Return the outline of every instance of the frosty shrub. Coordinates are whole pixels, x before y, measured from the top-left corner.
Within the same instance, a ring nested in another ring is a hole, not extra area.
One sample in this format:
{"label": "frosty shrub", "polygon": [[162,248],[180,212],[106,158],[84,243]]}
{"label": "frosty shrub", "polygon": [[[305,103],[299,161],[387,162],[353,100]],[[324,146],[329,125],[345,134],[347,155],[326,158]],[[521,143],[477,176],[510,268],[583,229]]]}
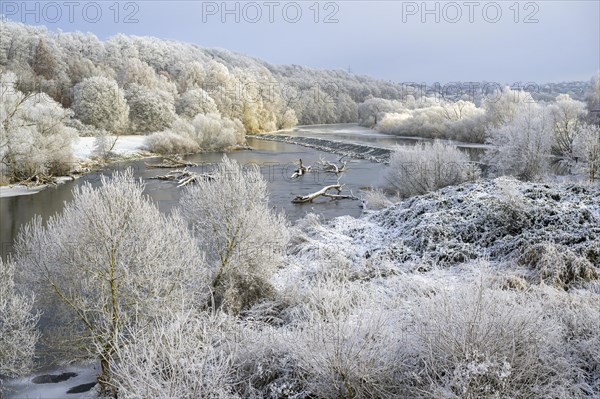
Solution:
{"label": "frosty shrub", "polygon": [[386,208],[394,204],[389,198],[388,198],[383,190],[379,189],[374,189],[372,190],[368,190],[365,195],[364,199],[366,204],[366,209],[378,210]]}
{"label": "frosty shrub", "polygon": [[399,329],[389,314],[371,310],[356,314],[339,314],[326,319],[318,317],[301,324],[298,331],[302,331],[294,342],[298,365],[308,377],[308,390],[315,396],[321,398],[397,398],[400,382],[396,380],[396,373],[403,365],[402,354],[397,350]]}
{"label": "frosty shrub", "polygon": [[533,274],[532,280],[538,280],[535,282],[544,282],[559,288],[567,290],[572,286],[600,278],[599,270],[587,259],[572,252],[568,247],[549,243],[541,243],[525,249],[519,260],[520,263],[530,268]]}
{"label": "frosty shrub", "polygon": [[34,93],[24,94],[15,88],[16,76],[11,73],[0,75],[0,172],[11,180],[15,181],[28,179],[38,174],[65,174],[71,170],[73,162],[71,143],[77,136],[77,131],[64,125],[72,115],[70,111],[63,108],[44,93]]}
{"label": "frosty shrub", "polygon": [[133,173],[130,169],[123,173],[115,173],[112,178],[102,177],[100,187],[95,188],[88,184],[76,187],[73,192],[73,200],[65,205],[63,213],[50,217],[45,225],[39,217],[23,228],[16,241],[17,263],[24,273],[23,280],[32,283],[39,292],[37,306],[43,309],[51,303],[53,298],[58,298],[71,313],[75,325],[73,350],[81,343],[87,354],[100,360],[102,368],[99,380],[107,389],[111,379],[110,359],[122,342],[123,336],[130,327],[146,323],[175,307],[180,308],[184,304],[205,303],[207,291],[203,255],[198,249],[198,245],[187,229],[187,225],[177,214],[166,216],[160,213],[156,205],[143,195],[144,185],[133,180]]}
{"label": "frosty shrub", "polygon": [[299,366],[297,356],[293,348],[298,338],[298,334],[294,329],[282,328],[276,328],[258,323],[245,323],[244,328],[244,338],[243,345],[239,345],[235,353],[234,363],[236,386],[236,391],[242,398],[304,398],[309,397],[310,392],[306,386],[308,377]]}
{"label": "frosty shrub", "polygon": [[97,76],[85,79],[74,87],[74,98],[72,108],[75,113],[75,117],[82,122],[110,132],[119,133],[126,129],[129,109],[122,90],[113,79]]}
{"label": "frosty shrub", "polygon": [[29,371],[33,363],[34,349],[39,337],[36,326],[39,317],[32,311],[34,298],[18,293],[16,288],[14,279],[15,265],[11,261],[5,262],[0,258],[0,397],[3,390],[3,377],[13,377],[22,375]]}
{"label": "frosty shrub", "polygon": [[172,131],[164,131],[150,134],[145,140],[145,146],[152,152],[162,154],[184,154],[197,152],[199,148],[198,144],[193,140],[186,136],[184,136]]}
{"label": "frosty shrub", "polygon": [[185,399],[208,398],[234,398],[232,379],[234,371],[232,366],[234,346],[229,345],[227,333],[234,328],[234,323],[223,314],[216,314],[193,312],[184,312],[159,318],[150,325],[133,331],[125,346],[116,352],[113,360],[115,377],[112,383],[118,392],[118,397],[126,399],[149,398],[178,398]]}
{"label": "frosty shrub", "polygon": [[287,224],[283,216],[274,212],[268,201],[267,183],[256,165],[242,167],[232,160],[224,156],[221,163],[217,164],[214,171],[215,179],[202,181],[185,191],[180,202],[182,213],[187,220],[192,223],[195,233],[210,258],[212,287],[215,291],[216,303],[234,312],[247,308],[255,302],[268,295],[271,291],[270,279],[274,272],[282,263],[282,258],[288,238]]}
{"label": "frosty shrub", "polygon": [[232,120],[227,118],[223,118],[217,113],[211,113],[206,115],[200,114],[195,117],[192,122],[194,129],[192,137],[198,144],[201,148],[213,150],[223,149],[238,144],[242,144],[245,140],[244,136],[245,132],[243,125],[237,120]]}
{"label": "frosty shrub", "polygon": [[520,104],[515,113],[514,117],[509,123],[491,129],[488,135],[488,142],[491,146],[486,152],[486,161],[502,174],[510,174],[527,181],[538,180],[547,173],[552,144],[554,139],[551,120],[547,110],[544,106],[533,103]]}
{"label": "frosty shrub", "polygon": [[522,294],[486,288],[480,284],[473,284],[441,293],[430,298],[424,298],[414,303],[415,331],[415,343],[419,351],[420,379],[424,384],[422,397],[462,398],[466,399],[508,397],[562,397],[559,391],[569,389],[569,369],[561,351],[562,327],[544,319],[542,303]]}
{"label": "frosty shrub", "polygon": [[466,181],[476,179],[479,175],[479,169],[470,163],[468,155],[460,151],[456,146],[445,144],[439,141],[431,143],[424,143],[411,146],[397,146],[391,156],[389,166],[385,174],[386,179],[397,191],[399,195],[407,197],[415,195],[419,195],[451,185],[456,185]]}

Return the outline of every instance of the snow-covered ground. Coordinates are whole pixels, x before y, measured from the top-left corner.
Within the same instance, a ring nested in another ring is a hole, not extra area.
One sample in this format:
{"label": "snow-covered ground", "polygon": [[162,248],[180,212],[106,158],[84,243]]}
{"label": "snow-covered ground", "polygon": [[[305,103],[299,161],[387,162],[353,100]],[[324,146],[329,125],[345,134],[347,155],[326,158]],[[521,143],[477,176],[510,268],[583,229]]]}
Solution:
{"label": "snow-covered ground", "polygon": [[[145,142],[146,136],[142,135],[128,135],[126,136],[119,136],[112,151],[116,155],[119,157],[129,158],[141,155],[145,152]],[[90,162],[94,152],[95,143],[96,137],[80,137],[72,144],[73,153],[77,162]],[[49,186],[43,185],[32,187],[18,185],[0,186],[0,198],[35,194],[43,190]],[[58,182],[65,181],[59,177]]]}
{"label": "snow-covered ground", "polygon": [[47,376],[49,375],[55,378],[62,374],[73,373],[77,375],[60,382],[36,383],[33,380],[39,381],[44,375],[35,374],[15,380],[11,381],[7,385],[8,389],[4,397],[7,399],[60,399],[70,398],[75,399],[93,398],[97,397],[96,393],[94,388],[80,393],[73,392],[69,393],[69,390],[86,384],[90,384],[96,381],[98,370],[92,366],[73,366],[52,370]]}
{"label": "snow-covered ground", "polygon": [[[120,156],[130,156],[138,154],[146,149],[144,143],[147,136],[141,135],[127,135],[125,136],[119,136],[113,149],[112,152]],[[75,157],[79,160],[84,160],[89,159],[93,154],[96,137],[80,137],[73,145],[73,152]],[[108,141],[112,143],[112,136],[109,136]]]}

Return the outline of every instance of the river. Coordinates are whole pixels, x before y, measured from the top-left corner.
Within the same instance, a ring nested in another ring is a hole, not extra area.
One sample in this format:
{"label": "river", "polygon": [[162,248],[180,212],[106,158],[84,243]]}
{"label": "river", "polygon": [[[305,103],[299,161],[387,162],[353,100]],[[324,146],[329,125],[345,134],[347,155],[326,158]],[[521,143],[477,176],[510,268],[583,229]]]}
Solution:
{"label": "river", "polygon": [[[300,159],[307,165],[312,165],[321,159],[337,162],[340,156],[320,150],[324,146],[308,144],[300,145],[285,142],[271,141],[248,137],[248,144],[254,149],[229,152],[228,156],[243,165],[257,164],[268,183],[271,203],[292,222],[312,211],[327,219],[343,215],[359,216],[362,212],[360,201],[345,200],[337,201],[323,198],[308,204],[292,204],[291,200],[297,195],[304,195],[318,190],[324,186],[336,183],[338,177],[329,173],[311,173],[299,179],[290,178]],[[39,215],[45,220],[63,209],[64,203],[72,199],[72,188],[87,182],[93,185],[99,184],[101,174],[109,175],[115,171],[133,167],[136,177],[143,178],[145,185],[145,192],[159,207],[161,211],[168,212],[178,203],[182,190],[172,182],[149,179],[167,172],[163,169],[148,169],[145,164],[159,161],[150,159],[112,164],[100,172],[87,174],[79,179],[56,186],[31,195],[0,198],[0,254],[4,260],[12,251],[13,243],[21,227],[32,219],[35,215]],[[359,157],[368,152],[387,153],[397,144],[415,144],[421,139],[400,137],[384,134],[353,124],[336,124],[315,126],[300,126],[278,134],[296,139],[313,139],[326,144],[324,148],[342,147]],[[346,158],[348,165],[347,172],[340,176],[340,181],[355,195],[359,197],[363,188],[385,185],[382,175],[385,165],[365,159]],[[190,169],[200,172],[205,171],[222,158],[222,152],[189,155],[186,159],[200,165]],[[462,143],[455,143],[474,160],[478,160],[483,151],[481,146]]]}

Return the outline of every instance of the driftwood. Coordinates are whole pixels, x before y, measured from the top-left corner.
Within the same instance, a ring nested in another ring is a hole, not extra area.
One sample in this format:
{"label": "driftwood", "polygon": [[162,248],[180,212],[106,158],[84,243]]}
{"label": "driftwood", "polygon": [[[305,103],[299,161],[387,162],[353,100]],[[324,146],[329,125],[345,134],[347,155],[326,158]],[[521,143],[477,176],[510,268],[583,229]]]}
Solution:
{"label": "driftwood", "polygon": [[200,180],[213,180],[216,178],[212,175],[208,174],[198,174],[185,169],[181,170],[176,170],[172,171],[167,174],[154,177],[152,179],[164,180],[173,181],[177,182],[177,187],[182,187],[187,185],[191,183],[195,183]]}
{"label": "driftwood", "polygon": [[295,170],[291,177],[292,178],[297,178],[311,171],[311,166],[304,166],[302,160],[303,159],[299,159],[299,168]]}
{"label": "driftwood", "polygon": [[[292,201],[292,203],[306,203],[311,202],[315,199],[319,197],[327,197],[336,200],[345,199],[358,200],[359,198],[351,194],[347,195],[341,194],[342,190],[344,186],[338,183],[338,184],[327,186],[318,191],[314,193],[303,196],[296,196]],[[332,194],[328,192],[332,190],[337,191],[337,194]]]}
{"label": "driftwood", "polygon": [[52,185],[57,185],[57,180],[55,176],[42,173],[37,173],[24,180],[19,182],[19,184],[27,186]]}
{"label": "driftwood", "polygon": [[344,157],[342,157],[339,161],[337,161],[341,163],[338,165],[328,161],[326,161],[321,158],[318,164],[321,171],[325,172],[338,174],[342,173],[346,171],[347,163],[348,162],[342,161]]}
{"label": "driftwood", "polygon": [[158,164],[152,164],[144,163],[149,168],[167,168],[169,169],[185,167],[197,167],[198,165],[194,163],[186,161],[179,157],[164,157],[162,163]]}

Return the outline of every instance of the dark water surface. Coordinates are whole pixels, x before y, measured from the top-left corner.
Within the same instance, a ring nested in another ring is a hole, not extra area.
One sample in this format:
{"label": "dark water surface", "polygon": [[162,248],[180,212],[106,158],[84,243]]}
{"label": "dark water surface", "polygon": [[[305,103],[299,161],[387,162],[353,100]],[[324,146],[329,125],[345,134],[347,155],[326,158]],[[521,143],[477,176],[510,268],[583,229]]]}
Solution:
{"label": "dark water surface", "polygon": [[[334,174],[320,173],[312,173],[297,179],[290,178],[298,163],[298,159],[302,158],[305,165],[312,165],[321,158],[337,163],[338,156],[296,145],[250,139],[248,144],[255,149],[231,152],[226,155],[243,165],[255,164],[259,166],[263,175],[268,182],[271,203],[286,215],[290,221],[295,221],[311,211],[317,213],[328,219],[343,215],[359,216],[362,212],[359,201],[344,200],[338,201],[322,198],[311,204],[292,204],[291,200],[297,195],[304,195],[318,190],[327,185],[337,183],[337,178]],[[113,164],[101,172],[87,174],[79,179],[52,187],[35,194],[20,196],[0,198],[0,236],[2,257],[6,258],[7,254],[12,252],[12,244],[22,226],[30,221],[36,215],[40,215],[44,220],[62,210],[65,202],[72,200],[72,188],[87,182],[93,185],[100,185],[100,174],[109,175],[115,171],[133,168],[136,177],[142,178],[146,186],[145,193],[156,202],[162,212],[168,212],[177,205],[183,189],[177,188],[174,182],[149,179],[151,177],[168,173],[170,169],[157,169],[147,168],[145,163],[158,163],[160,158]],[[355,195],[360,196],[361,187],[378,185],[381,181],[381,176],[384,166],[370,161],[348,159],[348,171],[340,176],[340,182],[346,185]],[[193,171],[205,172],[222,159],[223,152],[197,154],[185,158],[200,165],[196,168],[188,168]]]}

